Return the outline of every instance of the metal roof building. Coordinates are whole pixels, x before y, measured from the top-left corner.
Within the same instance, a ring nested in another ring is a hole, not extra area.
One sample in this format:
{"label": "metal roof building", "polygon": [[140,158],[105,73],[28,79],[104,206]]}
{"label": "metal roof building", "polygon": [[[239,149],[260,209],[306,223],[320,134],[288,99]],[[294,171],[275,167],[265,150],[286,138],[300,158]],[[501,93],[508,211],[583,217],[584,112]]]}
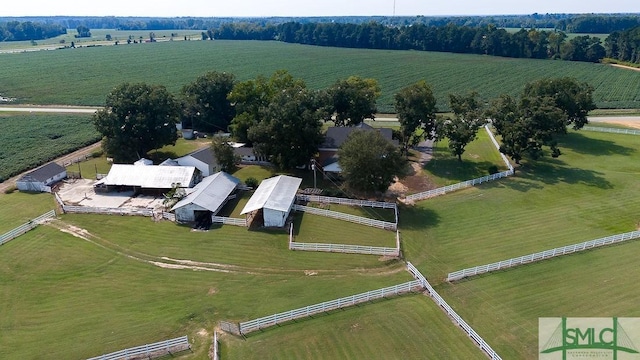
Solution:
{"label": "metal roof building", "polygon": [[52,190],[48,186],[67,177],[66,169],[54,162],[51,162],[30,172],[21,177],[16,183],[18,189],[22,191],[34,191],[39,192]]}
{"label": "metal roof building", "polygon": [[247,214],[262,209],[264,218],[264,226],[269,227],[284,227],[287,217],[295,200],[297,191],[303,179],[283,175],[263,180],[243,209],[241,214]]}
{"label": "metal roof building", "polygon": [[144,189],[170,189],[176,184],[180,184],[181,187],[192,187],[197,181],[196,167],[186,166],[157,166],[151,165],[145,166],[141,166],[126,164],[113,164],[107,176],[95,184],[95,186],[105,187],[116,186],[123,186]]}
{"label": "metal roof building", "polygon": [[196,221],[198,213],[208,212],[212,215],[216,215],[221,208],[225,205],[229,197],[235,190],[240,181],[235,177],[224,172],[219,172],[215,174],[207,177],[194,187],[192,192],[172,207],[171,211],[175,212],[177,221]]}

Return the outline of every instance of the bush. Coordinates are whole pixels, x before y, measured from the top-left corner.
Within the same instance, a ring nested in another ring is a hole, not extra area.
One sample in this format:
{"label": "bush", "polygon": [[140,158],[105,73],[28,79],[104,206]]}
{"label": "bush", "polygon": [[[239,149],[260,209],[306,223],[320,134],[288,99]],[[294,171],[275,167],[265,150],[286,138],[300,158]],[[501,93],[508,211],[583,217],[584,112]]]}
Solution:
{"label": "bush", "polygon": [[15,186],[11,186],[4,190],[5,195],[6,194],[10,194],[16,191],[17,189],[18,188],[14,185]]}
{"label": "bush", "polygon": [[103,154],[104,154],[102,150],[98,150],[93,152],[92,151],[91,157],[95,158],[99,158],[103,156]]}
{"label": "bush", "polygon": [[498,173],[499,171],[498,167],[495,165],[491,165],[490,167],[489,165],[488,171],[490,175],[492,175]]}
{"label": "bush", "polygon": [[248,187],[255,188],[258,186],[258,181],[257,179],[253,177],[250,177],[246,179],[245,183]]}

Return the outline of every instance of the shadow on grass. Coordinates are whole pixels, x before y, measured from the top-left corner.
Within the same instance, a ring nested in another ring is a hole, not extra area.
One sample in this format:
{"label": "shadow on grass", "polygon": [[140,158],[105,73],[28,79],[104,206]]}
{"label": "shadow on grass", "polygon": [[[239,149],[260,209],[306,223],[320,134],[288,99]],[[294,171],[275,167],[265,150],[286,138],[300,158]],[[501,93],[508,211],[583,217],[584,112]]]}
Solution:
{"label": "shadow on grass", "polygon": [[443,159],[433,159],[424,166],[424,170],[437,177],[450,180],[454,180],[460,182],[488,175],[488,168],[496,164],[488,161],[474,162],[466,160],[460,161],[453,157],[448,157]]}
{"label": "shadow on grass", "polygon": [[569,134],[561,138],[559,146],[562,148],[570,149],[576,153],[595,156],[619,155],[626,156],[631,155],[636,152],[636,149],[619,145],[612,141],[599,139],[588,137],[583,134],[575,132],[570,132]]}
{"label": "shadow on grass", "polygon": [[421,206],[399,206],[399,226],[401,230],[421,230],[436,226],[440,223],[440,217],[436,212],[430,209],[419,207]]}

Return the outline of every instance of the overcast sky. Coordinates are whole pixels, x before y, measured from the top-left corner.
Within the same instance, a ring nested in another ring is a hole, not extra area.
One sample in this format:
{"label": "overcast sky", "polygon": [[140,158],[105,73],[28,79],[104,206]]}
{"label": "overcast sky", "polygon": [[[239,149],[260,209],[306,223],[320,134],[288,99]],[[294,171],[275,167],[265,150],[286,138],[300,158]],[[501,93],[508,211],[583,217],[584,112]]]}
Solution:
{"label": "overcast sky", "polygon": [[300,16],[393,15],[395,1],[395,15],[465,15],[559,13],[640,13],[640,0],[617,0],[613,1],[589,0],[544,0],[528,1],[506,0],[449,0],[319,0],[315,1],[297,0],[280,0],[276,1],[256,0],[181,0],[176,1],[96,0],[4,0],[0,8],[0,16],[46,16],[63,15],[86,16],[140,16],[167,17],[184,16],[213,17],[230,16],[235,17]]}

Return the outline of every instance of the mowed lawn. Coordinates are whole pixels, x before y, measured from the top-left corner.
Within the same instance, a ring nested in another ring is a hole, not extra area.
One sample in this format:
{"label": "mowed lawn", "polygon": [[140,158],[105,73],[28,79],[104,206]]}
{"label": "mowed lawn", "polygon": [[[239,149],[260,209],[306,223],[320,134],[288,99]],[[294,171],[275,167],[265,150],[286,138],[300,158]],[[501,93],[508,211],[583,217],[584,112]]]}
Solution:
{"label": "mowed lawn", "polygon": [[[186,334],[195,342],[194,353],[185,357],[205,360],[213,329],[219,320],[242,321],[409,281],[411,277],[401,264],[390,266],[377,260],[359,261],[354,257],[336,258],[326,254],[312,254],[324,258],[326,271],[319,269],[314,274],[303,271],[307,253],[289,252],[295,258],[278,271],[261,268],[264,264],[255,254],[260,251],[266,259],[275,252],[263,246],[245,255],[257,261],[251,271],[220,272],[188,269],[167,269],[150,264],[146,257],[123,248],[113,249],[97,241],[93,243],[60,231],[56,227],[64,224],[55,221],[53,226],[41,226],[0,248],[0,278],[2,282],[0,317],[0,359],[43,359],[84,358]],[[112,226],[106,235],[126,234],[130,236],[152,231],[150,227],[138,224],[136,232],[126,226]],[[337,344],[321,336],[322,330],[314,338],[323,347],[349,348],[349,339],[341,339]],[[173,239],[191,252],[185,256],[193,257],[202,250],[180,236]],[[374,348],[381,333],[377,338],[363,339],[367,346]],[[214,251],[225,252],[225,247],[209,244]],[[443,334],[438,341],[449,343],[449,335]],[[315,328],[314,322],[310,319],[304,327]],[[320,321],[317,328],[322,329],[328,325]],[[161,239],[144,239],[150,244]],[[351,316],[357,319],[361,313],[355,313]],[[470,352],[467,346],[460,354]],[[62,221],[72,220],[68,215]]]}
{"label": "mowed lawn", "polygon": [[318,315],[311,319],[299,320],[294,323],[260,332],[252,333],[244,340],[224,335],[221,344],[221,358],[226,359],[398,359],[486,359],[485,355],[459,330],[431,299],[421,294],[415,294],[381,300],[370,304],[331,312],[331,315]]}
{"label": "mowed lawn", "polygon": [[485,275],[438,287],[441,294],[458,313],[478,331],[504,359],[538,359],[538,317],[640,317],[638,302],[640,291],[637,280],[640,276],[640,269],[637,265],[640,251],[640,241],[635,240],[626,243],[583,252]]}
{"label": "mowed lawn", "polygon": [[640,137],[630,135],[617,135],[583,131],[571,133],[559,143],[564,155],[556,159],[547,157],[518,169],[516,176],[420,202],[416,206],[400,208],[400,228],[402,232],[405,256],[417,265],[430,280],[437,283],[443,280],[448,272],[566,245],[635,230],[640,222]]}
{"label": "mowed lawn", "polygon": [[55,199],[49,194],[39,194],[21,193],[17,191],[10,194],[4,194],[0,195],[0,234],[3,234],[47,212],[56,208]]}

